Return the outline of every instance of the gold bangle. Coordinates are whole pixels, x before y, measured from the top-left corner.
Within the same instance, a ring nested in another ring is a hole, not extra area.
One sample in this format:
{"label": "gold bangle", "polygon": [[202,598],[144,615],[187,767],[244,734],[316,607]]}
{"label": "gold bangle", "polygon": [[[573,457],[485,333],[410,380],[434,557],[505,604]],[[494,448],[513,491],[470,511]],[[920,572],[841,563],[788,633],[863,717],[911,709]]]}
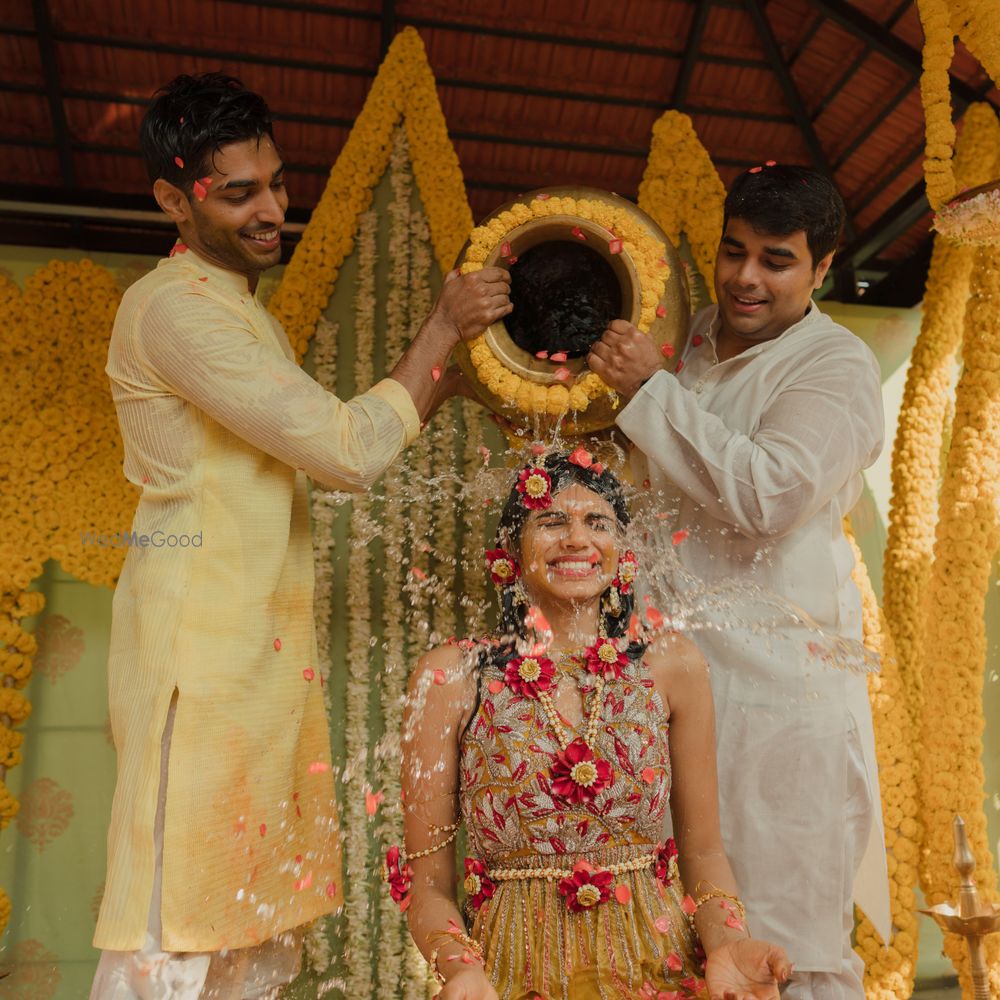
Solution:
{"label": "gold bangle", "polygon": [[[453,960],[463,956],[468,953],[472,953],[479,964],[485,967],[485,958],[482,944],[465,933],[455,933],[451,931],[439,931],[434,933],[446,935],[454,941],[463,945],[463,951],[462,956],[453,956]],[[445,985],[446,980],[438,964],[438,955],[442,947],[446,947],[449,942],[444,942],[433,949],[429,960],[429,964],[435,979],[440,985]]]}
{"label": "gold bangle", "polygon": [[[456,839],[458,833],[457,826],[452,833],[443,841],[426,849],[410,854],[405,851],[405,844],[404,847],[404,854],[406,862],[428,856],[446,847]],[[443,828],[440,832],[444,832]]]}
{"label": "gold bangle", "polygon": [[[707,880],[703,880],[698,883],[694,900],[696,912],[704,903],[716,898],[727,901],[738,911],[740,920],[746,922],[746,912],[744,904],[738,896],[724,891]],[[708,890],[697,896],[697,890],[704,882],[708,885]]]}

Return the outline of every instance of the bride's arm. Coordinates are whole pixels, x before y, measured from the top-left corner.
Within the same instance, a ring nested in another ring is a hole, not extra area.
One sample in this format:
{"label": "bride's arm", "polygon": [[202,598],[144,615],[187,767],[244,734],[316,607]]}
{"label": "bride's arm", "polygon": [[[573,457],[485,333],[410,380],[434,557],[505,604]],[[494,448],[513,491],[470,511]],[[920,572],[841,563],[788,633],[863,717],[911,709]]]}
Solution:
{"label": "bride's arm", "polygon": [[455,897],[456,857],[454,836],[459,825],[459,738],[475,701],[477,683],[471,660],[456,646],[439,647],[421,658],[412,675],[403,724],[401,777],[406,853],[414,874],[407,916],[411,935],[428,962],[436,952],[435,966],[448,982],[442,997],[486,998],[495,996],[480,964],[468,961],[471,952],[454,931],[468,934]]}

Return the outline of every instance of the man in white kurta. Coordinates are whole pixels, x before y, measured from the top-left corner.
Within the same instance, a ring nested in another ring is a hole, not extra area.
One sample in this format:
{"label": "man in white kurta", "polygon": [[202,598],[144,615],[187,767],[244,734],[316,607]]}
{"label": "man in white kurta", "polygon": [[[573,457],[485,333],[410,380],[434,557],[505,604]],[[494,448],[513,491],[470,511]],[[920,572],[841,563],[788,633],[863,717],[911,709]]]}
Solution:
{"label": "man in white kurta", "polygon": [[[734,283],[715,281],[720,299],[738,294],[736,323],[745,333],[719,357],[719,333],[726,318],[715,305],[696,314],[675,373],[660,370],[640,383],[616,419],[636,447],[637,482],[648,481],[651,503],[673,515],[664,528],[688,532],[675,549],[683,567],[704,584],[758,586],[806,612],[829,635],[861,639],[861,601],[851,577],[853,557],[841,523],[862,493],[862,474],[883,448],[883,421],[879,367],[867,345],[821,312],[805,290],[805,308],[755,339],[755,314],[780,310],[786,278],[754,272],[754,266],[784,268],[784,241],[730,219],[720,251]],[[782,616],[763,629],[735,622],[733,614],[692,636],[710,661],[717,716],[721,816],[726,847],[745,899],[751,930],[786,948],[798,971],[785,996],[825,1000],[863,997],[860,961],[850,948],[854,901],[862,907],[885,937],[889,926],[887,885],[873,733],[865,676],[824,661],[808,628]],[[613,384],[627,366],[636,333],[610,332],[591,365]],[[812,263],[814,287],[823,281]]]}

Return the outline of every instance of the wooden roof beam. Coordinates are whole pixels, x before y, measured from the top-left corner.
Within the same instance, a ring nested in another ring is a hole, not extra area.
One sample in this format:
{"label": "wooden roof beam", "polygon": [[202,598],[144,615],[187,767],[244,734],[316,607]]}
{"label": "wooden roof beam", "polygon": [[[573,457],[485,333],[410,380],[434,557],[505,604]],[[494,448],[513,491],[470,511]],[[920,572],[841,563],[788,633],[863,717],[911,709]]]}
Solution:
{"label": "wooden roof beam", "polygon": [[[792,77],[770,23],[764,12],[761,0],[746,0],[746,6],[792,114],[803,136],[815,168],[833,181],[833,172],[811,121],[804,102]],[[848,215],[845,221],[845,233],[850,241],[855,235],[852,223]]]}

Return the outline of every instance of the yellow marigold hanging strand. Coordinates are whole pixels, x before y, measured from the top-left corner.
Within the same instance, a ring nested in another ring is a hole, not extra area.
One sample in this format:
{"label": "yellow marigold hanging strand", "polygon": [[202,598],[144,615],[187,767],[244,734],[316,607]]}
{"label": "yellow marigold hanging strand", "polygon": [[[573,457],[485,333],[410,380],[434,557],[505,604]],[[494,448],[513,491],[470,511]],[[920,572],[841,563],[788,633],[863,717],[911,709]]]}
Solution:
{"label": "yellow marigold hanging strand", "polygon": [[[985,725],[982,702],[986,642],[983,614],[994,554],[1000,546],[1000,528],[996,515],[1000,492],[1000,318],[995,307],[1000,298],[1000,275],[995,248],[985,247],[976,252],[963,343],[965,367],[957,389],[954,427],[941,498],[933,565],[926,603],[927,625],[922,658],[925,693],[921,771],[921,788],[925,833],[920,871],[924,892],[930,905],[957,898],[958,884],[953,866],[952,817],[963,815],[974,856],[982,901],[998,901],[995,869],[987,838],[981,739]],[[945,949],[958,971],[965,995],[973,995],[968,957],[963,939],[946,934]],[[987,958],[991,968],[990,988],[994,997],[1000,996],[1000,940],[987,938]]]}
{"label": "yellow marigold hanging strand", "polygon": [[[938,498],[942,443],[957,350],[961,341],[963,319],[974,253],[973,248],[956,246],[937,235],[924,295],[921,331],[911,356],[893,451],[891,499],[883,585],[884,612],[892,632],[910,710],[918,727],[922,697],[918,658],[924,619],[922,602],[930,572]],[[976,186],[988,180],[1000,141],[1000,123],[988,104],[976,104],[967,111],[955,158],[956,175],[963,186]]]}
{"label": "yellow marigold hanging strand", "polygon": [[918,9],[925,36],[923,51],[923,69],[920,84],[925,117],[926,143],[924,170],[928,200],[936,212],[957,190],[952,164],[956,133],[952,118],[949,69],[954,56],[954,36],[948,0],[918,0]]}
{"label": "yellow marigold hanging strand", "polygon": [[639,190],[638,203],[660,226],[674,245],[678,247],[682,231],[686,235],[698,268],[714,301],[714,259],[722,231],[725,189],[707,151],[700,141],[688,116],[673,110],[664,113],[653,126],[650,153]]}
{"label": "yellow marigold hanging strand", "polygon": [[881,672],[870,674],[868,683],[875,733],[888,868],[893,936],[891,942],[882,942],[870,920],[861,913],[856,932],[856,951],[866,963],[865,984],[866,1000],[894,1000],[911,995],[915,977],[919,933],[914,888],[917,876],[916,869],[921,832],[918,820],[916,765],[913,727],[891,635],[879,606],[865,565],[848,523],[844,526],[855,557],[854,581],[862,594],[864,643],[881,658]]}

